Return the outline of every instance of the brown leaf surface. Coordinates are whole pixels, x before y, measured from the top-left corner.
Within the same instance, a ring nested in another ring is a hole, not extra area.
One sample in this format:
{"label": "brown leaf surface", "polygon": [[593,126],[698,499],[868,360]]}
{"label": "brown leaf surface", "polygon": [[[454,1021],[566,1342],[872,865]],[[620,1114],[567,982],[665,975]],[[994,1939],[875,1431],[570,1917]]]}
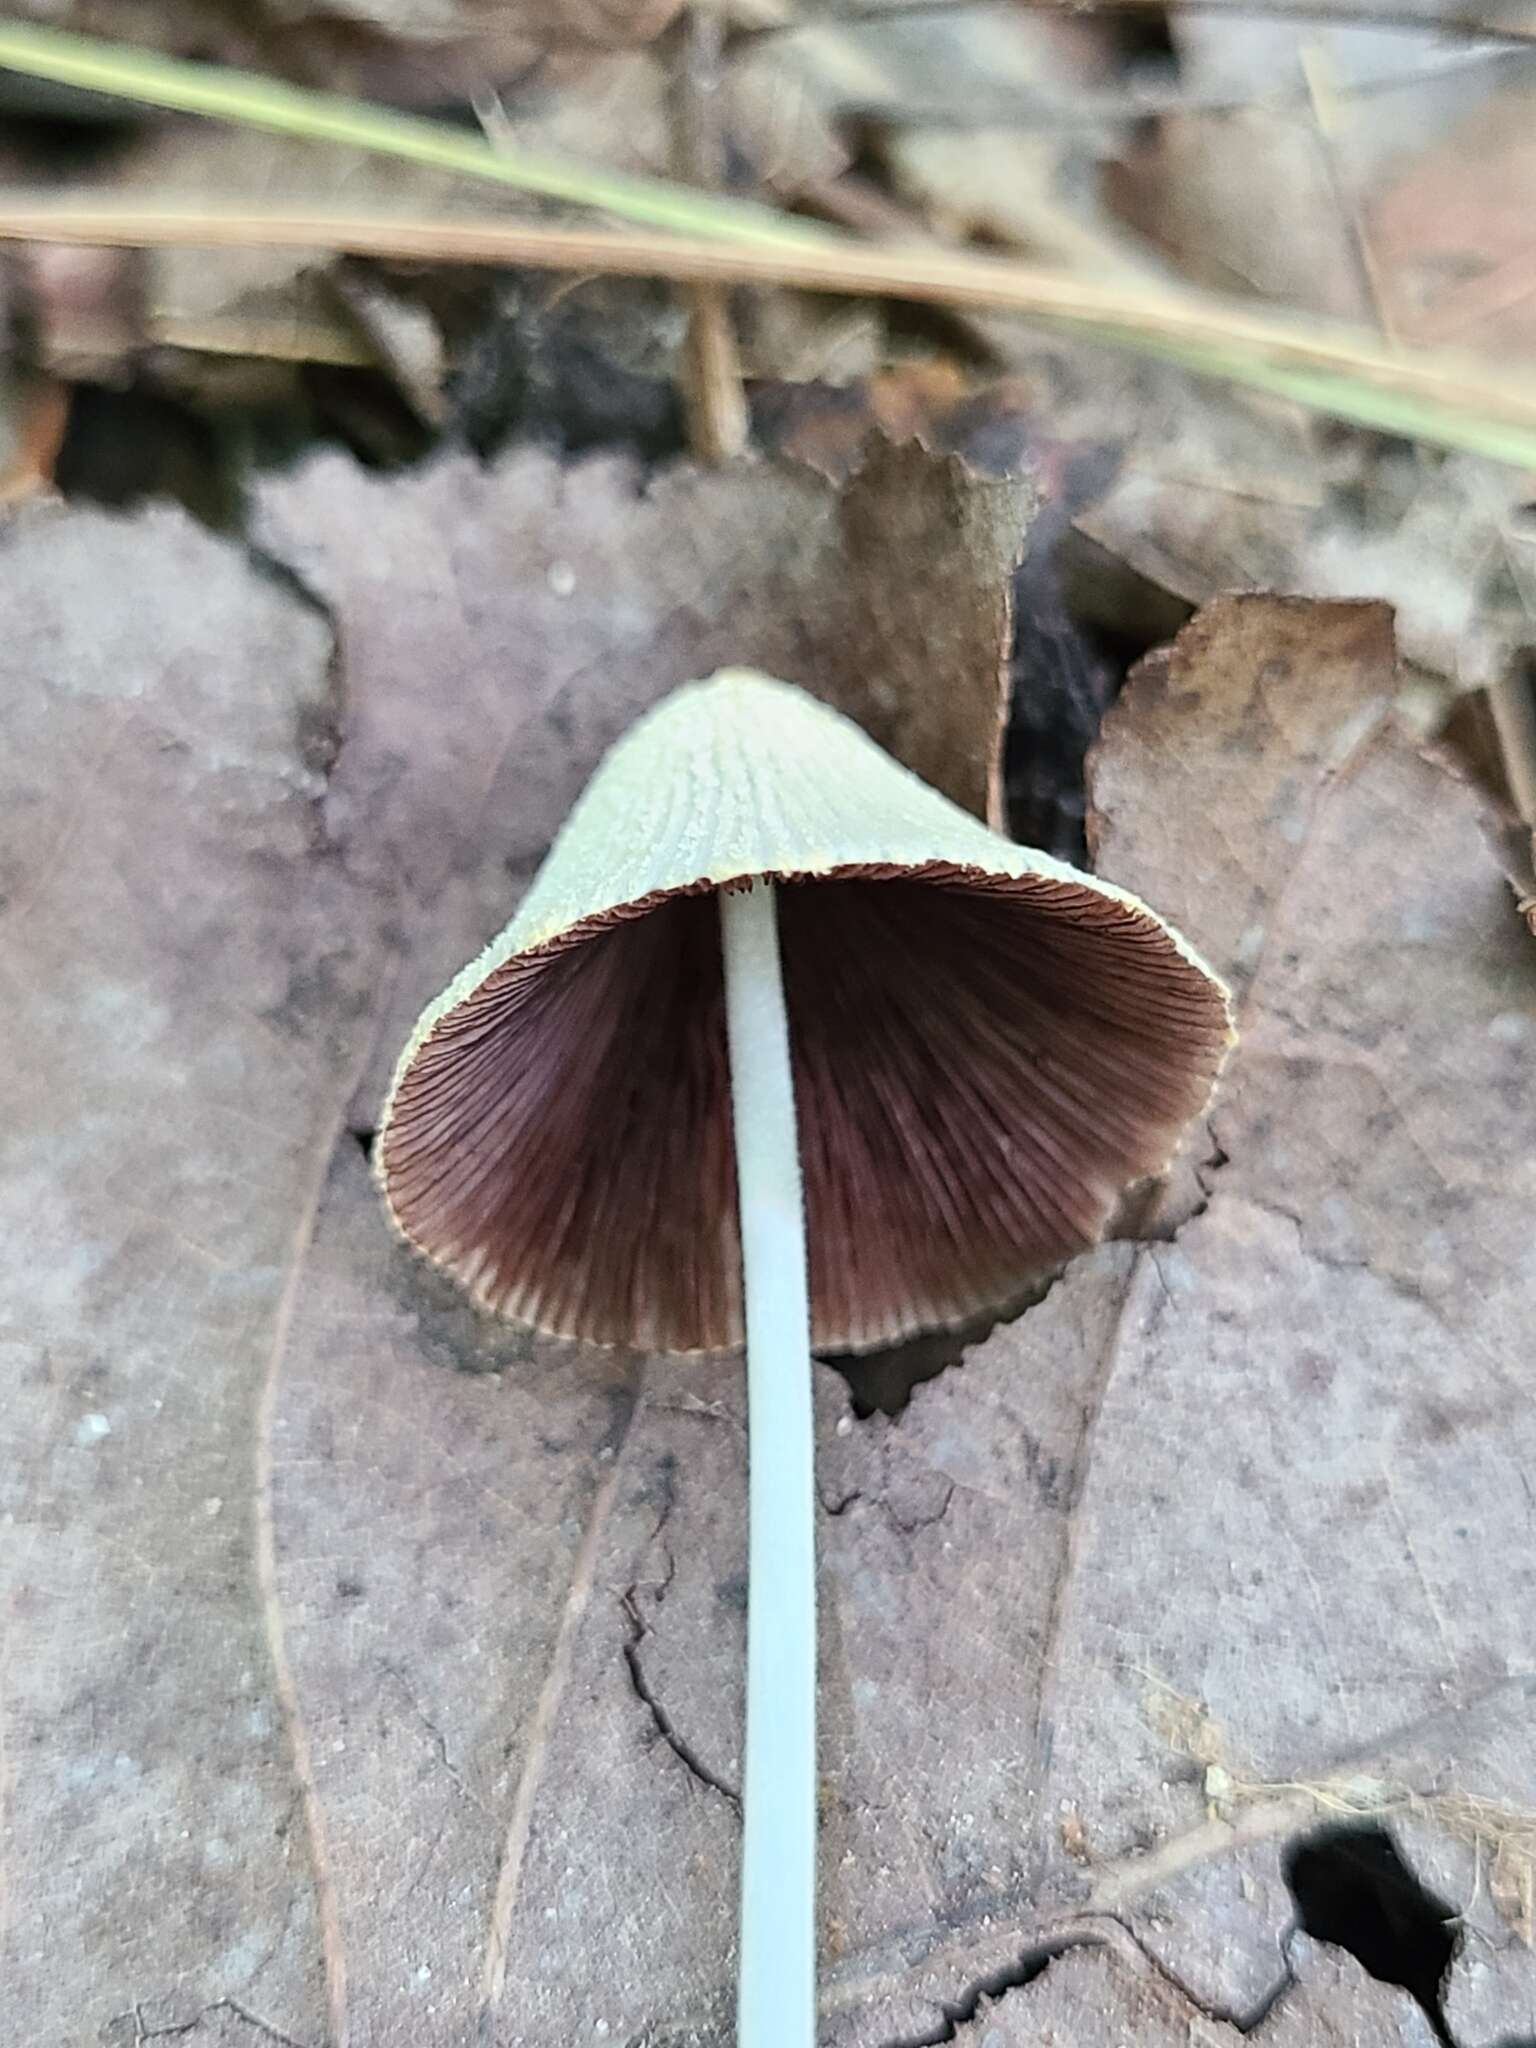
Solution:
{"label": "brown leaf surface", "polygon": [[[1095,804],[1088,823],[1094,865],[1110,878],[1165,875],[1159,907],[1180,928],[1199,931],[1205,953],[1242,1004],[1270,940],[1271,917],[1329,778],[1368,728],[1387,716],[1395,660],[1391,612],[1379,604],[1320,606],[1298,599],[1219,600],[1197,615],[1176,643],[1146,658],[1133,689],[1110,711],[1089,763]],[[1205,1174],[1221,1150],[1213,1141],[1186,1149],[1137,1221],[1140,1229],[1183,1222],[1205,1203]],[[1145,801],[1146,754],[1159,762],[1159,802]],[[1182,736],[1198,719],[1203,744],[1191,755]],[[1219,747],[1224,772],[1213,777],[1210,754]],[[1202,822],[1191,844],[1190,814]]]}
{"label": "brown leaf surface", "polygon": [[[741,1384],[736,1363],[581,1353],[484,1323],[389,1239],[347,1120],[370,1117],[401,1019],[502,918],[598,745],[681,672],[829,646],[851,615],[896,634],[914,615],[814,568],[842,516],[855,563],[876,541],[823,487],[716,482],[520,456],[494,473],[456,464],[385,484],[326,461],[269,490],[262,537],[286,584],[169,514],[34,518],[0,555],[9,608],[0,854],[13,1054],[0,1079],[16,1162],[3,1188],[9,1302],[4,1529],[8,2010],[28,2044],[130,2043],[172,2026],[194,2041],[549,2048],[592,2039],[721,2048],[730,2015],[743,1598]],[[1225,2038],[1224,2016],[1278,2048],[1427,2040],[1416,2009],[1344,1960],[1292,1946],[1279,1846],[1320,1811],[1304,1784],[1350,1773],[1417,1792],[1410,1854],[1480,1932],[1451,1988],[1471,2043],[1519,2023],[1533,1986],[1440,1794],[1528,1797],[1531,1579],[1520,1339],[1530,1288],[1528,1052],[1536,1027],[1536,961],[1467,789],[1421,759],[1375,710],[1394,688],[1378,612],[1229,606],[1133,688],[1100,760],[1106,864],[1230,955],[1253,924],[1245,1041],[1213,1128],[1227,1159],[1174,1243],[1106,1245],[895,1419],[855,1424],[834,1374],[821,1380],[825,2048]],[[781,640],[741,645],[770,607],[744,580],[753,550],[775,562]],[[1219,1741],[1228,1769],[1214,1817],[1200,1778]]]}

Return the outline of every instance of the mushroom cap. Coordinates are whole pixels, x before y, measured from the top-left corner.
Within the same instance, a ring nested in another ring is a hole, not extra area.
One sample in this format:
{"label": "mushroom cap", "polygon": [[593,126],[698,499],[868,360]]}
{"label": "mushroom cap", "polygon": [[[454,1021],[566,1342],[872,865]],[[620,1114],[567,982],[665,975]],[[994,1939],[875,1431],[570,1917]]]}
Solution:
{"label": "mushroom cap", "polygon": [[510,924],[422,1014],[396,1070],[373,1156],[397,1228],[491,1309],[552,1334],[657,1349],[718,1349],[742,1342],[741,1274],[718,907],[712,892],[764,876],[776,881],[806,1202],[814,1346],[865,1349],[996,1308],[1100,1234],[1120,1188],[1165,1166],[1186,1123],[1207,1103],[1233,1032],[1227,990],[1184,939],[1129,893],[997,836],[890,759],[852,722],[788,685],[739,669],[678,690],[631,729],[599,766]]}

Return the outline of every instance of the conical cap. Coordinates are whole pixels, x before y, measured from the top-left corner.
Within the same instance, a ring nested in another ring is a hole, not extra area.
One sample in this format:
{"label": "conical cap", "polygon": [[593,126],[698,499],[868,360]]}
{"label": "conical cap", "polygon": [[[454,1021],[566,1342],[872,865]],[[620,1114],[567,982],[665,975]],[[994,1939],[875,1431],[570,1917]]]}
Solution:
{"label": "conical cap", "polygon": [[1099,1236],[1119,1188],[1167,1163],[1184,1125],[1206,1103],[1231,1036],[1227,991],[1184,940],[1130,894],[996,836],[886,756],[858,727],[796,689],[744,670],[680,689],[629,731],[598,768],[511,923],[425,1012],[399,1061],[374,1156],[398,1228],[492,1309],[555,1334],[662,1349],[721,1348],[742,1341],[740,1261],[716,889],[760,876],[776,879],[807,1203],[814,1341],[819,1349],[862,1349],[1009,1303],[1029,1281]]}

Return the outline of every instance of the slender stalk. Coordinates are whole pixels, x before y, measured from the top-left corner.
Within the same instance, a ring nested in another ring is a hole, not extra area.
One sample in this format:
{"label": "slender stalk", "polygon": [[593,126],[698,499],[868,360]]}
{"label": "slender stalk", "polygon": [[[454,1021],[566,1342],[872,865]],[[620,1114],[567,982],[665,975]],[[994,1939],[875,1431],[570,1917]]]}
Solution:
{"label": "slender stalk", "polygon": [[744,1812],[737,2048],[815,2048],[816,1675],[813,1444],[807,1257],[794,1098],[773,885],[762,881],[720,897],[745,1294],[749,1425],[749,1577]]}

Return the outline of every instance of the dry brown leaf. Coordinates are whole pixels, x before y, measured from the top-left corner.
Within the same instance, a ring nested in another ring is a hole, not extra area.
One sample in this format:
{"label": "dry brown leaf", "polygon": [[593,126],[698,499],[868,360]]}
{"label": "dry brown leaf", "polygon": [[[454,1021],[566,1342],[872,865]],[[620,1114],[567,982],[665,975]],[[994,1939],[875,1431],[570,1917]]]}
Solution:
{"label": "dry brown leaf", "polygon": [[[1089,839],[1097,869],[1112,877],[1150,871],[1167,876],[1166,913],[1175,923],[1201,932],[1201,945],[1241,1000],[1269,944],[1272,913],[1329,779],[1384,711],[1394,692],[1393,616],[1382,604],[1323,605],[1300,599],[1219,600],[1202,611],[1173,645],[1147,658],[1121,702],[1111,710],[1089,766],[1093,797]],[[1144,802],[1146,751],[1159,760],[1160,804]],[[1188,753],[1178,737],[1198,721],[1201,746]],[[1197,809],[1204,829],[1197,847],[1189,843],[1190,808]],[[1226,764],[1219,785],[1212,782],[1208,758],[1218,749]]]}
{"label": "dry brown leaf", "polygon": [[[409,1008],[507,907],[605,730],[716,645],[755,614],[721,566],[744,559],[748,512],[680,477],[639,498],[631,470],[522,457],[491,474],[463,464],[384,484],[324,462],[269,490],[263,540],[311,599],[171,515],[33,517],[0,558],[8,606],[0,853],[13,1055],[0,1080],[16,1163],[2,1190],[12,1327],[4,1424],[9,2012],[29,2043],[128,2045],[163,2027],[235,2046],[259,2024],[307,2048],[625,2042],[717,2048],[729,2034],[743,1588],[741,1387],[735,1362],[602,1356],[538,1343],[479,1319],[390,1240],[347,1123],[397,1042],[392,984]],[[1394,688],[1371,614],[1293,616],[1289,681],[1265,673],[1264,607],[1232,607],[1125,705],[1099,773],[1118,793],[1108,863],[1170,909],[1185,875],[1210,875],[1191,936],[1267,928],[1247,994],[1247,1037],[1214,1129],[1229,1158],[1175,1244],[1106,1246],[894,1420],[855,1426],[836,1376],[821,1375],[824,2046],[1211,2038],[1297,1978],[1249,2038],[1290,2047],[1426,2041],[1406,2000],[1298,1947],[1287,1963],[1277,1843],[1313,1809],[1282,1790],[1243,1831],[1209,1820],[1198,1767],[1169,1747],[1158,1687],[1204,1703],[1267,1782],[1370,1769],[1518,1802],[1531,1779],[1524,1355],[1536,960],[1479,829],[1475,798],[1365,711]],[[1530,2008],[1531,1969],[1475,1886],[1467,1843],[1431,1834],[1414,1851],[1486,1935],[1451,1987],[1484,2040]],[[1182,833],[1132,846],[1175,760]],[[1298,789],[1284,734],[1311,733],[1314,800]],[[779,556],[786,612],[815,584],[794,574]],[[1026,1985],[1024,1960],[1081,1944]]]}
{"label": "dry brown leaf", "polygon": [[[613,722],[757,632],[787,669],[862,629],[865,658],[895,674],[920,623],[960,687],[962,642],[981,672],[950,779],[981,802],[998,722],[1007,571],[1026,510],[1018,489],[967,484],[956,466],[898,449],[879,457],[841,508],[820,479],[758,470],[658,487],[611,461],[569,474],[533,455],[492,476],[468,462],[381,487],[334,463],[271,492],[298,573],[334,584],[339,650],[313,604],[168,512],[123,522],[77,513],[29,523],[9,549],[3,887],[16,1052],[5,1073],[13,1323],[7,1334],[7,1735],[26,1768],[6,1799],[15,1898],[5,1973],[9,2008],[40,2048],[95,2033],[115,2047],[162,2026],[386,2043],[461,2039],[486,2000],[519,2013],[530,1987],[492,1963],[528,1937],[522,1834],[590,1598],[627,1633],[607,1560],[643,1548],[666,1494],[616,1490],[611,1453],[631,1424],[640,1361],[567,1354],[482,1323],[390,1246],[345,1116],[358,1077],[388,1045],[391,981],[436,977],[435,950],[464,900],[442,887],[461,868],[471,896],[511,893],[505,860],[534,857]],[[883,531],[922,518],[927,620],[904,589],[885,613],[875,573]],[[631,1730],[657,1731],[621,1659],[614,1667]],[[517,1368],[517,1382],[444,1378],[452,1363]]]}
{"label": "dry brown leaf", "polygon": [[[1209,1205],[1153,1263],[1134,1367],[1098,1417],[1089,1526],[1157,1527],[1157,1552],[1085,1548],[1070,1713],[1077,1749],[1111,1805],[1136,1772],[1105,1764],[1114,1669],[1140,1667],[1208,1706],[1276,1782],[1314,1779],[1341,1765],[1522,1804],[1532,1782],[1523,1622],[1534,1591],[1517,1531],[1529,1514],[1518,1368],[1533,1276],[1520,1214],[1531,1193],[1533,1150],[1522,1073],[1536,1030],[1536,974],[1518,916],[1482,839],[1477,797],[1414,749],[1384,714],[1393,679],[1382,659],[1372,707],[1366,671],[1379,614],[1321,609],[1316,665],[1298,662],[1297,616],[1258,602],[1209,615],[1125,707],[1105,764],[1132,736],[1155,758],[1183,760],[1192,736],[1213,770],[1202,802],[1186,782],[1181,803],[1200,817],[1194,859],[1236,899],[1224,928],[1196,929],[1246,982],[1244,1045],[1215,1118]],[[1473,2039],[1529,2010],[1530,1958],[1502,1982],[1469,1954],[1457,1968],[1450,2013],[1483,1999]],[[1465,1902],[1477,1893],[1475,1848],[1440,1834],[1420,1864],[1434,1888]],[[1219,1969],[1263,1959],[1285,1908],[1270,1896],[1267,1933],[1236,1940]],[[1147,845],[1141,823],[1104,850],[1144,880]],[[1302,798],[1288,758],[1295,747],[1318,763],[1313,799]],[[1282,660],[1263,663],[1265,614]],[[1247,750],[1273,763],[1255,779]]]}

